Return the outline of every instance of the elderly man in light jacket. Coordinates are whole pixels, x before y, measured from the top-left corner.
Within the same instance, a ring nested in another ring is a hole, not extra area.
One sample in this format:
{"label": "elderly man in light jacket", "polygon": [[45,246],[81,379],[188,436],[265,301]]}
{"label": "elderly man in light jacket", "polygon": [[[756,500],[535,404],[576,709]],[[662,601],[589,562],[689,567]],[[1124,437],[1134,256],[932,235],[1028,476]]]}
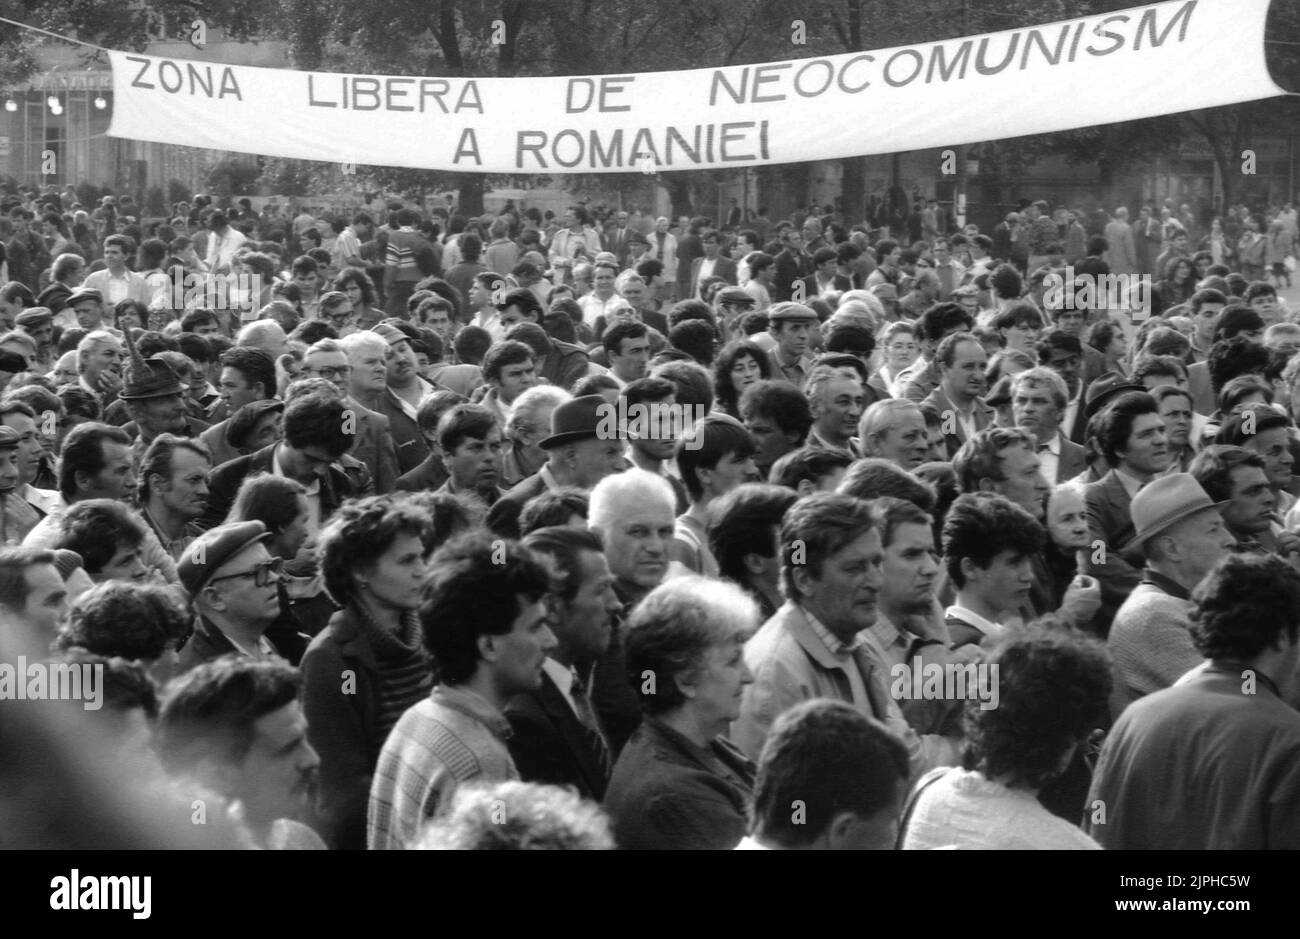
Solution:
{"label": "elderly man in light jacket", "polygon": [[732,725],[731,740],[755,760],[776,717],[796,703],[813,698],[845,700],[866,715],[884,722],[908,747],[913,780],[932,768],[957,762],[956,740],[937,735],[918,735],[908,724],[891,692],[897,683],[878,641],[868,629],[877,619],[877,596],[881,587],[882,541],[867,502],[849,496],[829,493],[810,496],[791,508],[781,529],[782,586],[788,602],[745,643],[745,660],[755,681],[745,689],[740,718]]}

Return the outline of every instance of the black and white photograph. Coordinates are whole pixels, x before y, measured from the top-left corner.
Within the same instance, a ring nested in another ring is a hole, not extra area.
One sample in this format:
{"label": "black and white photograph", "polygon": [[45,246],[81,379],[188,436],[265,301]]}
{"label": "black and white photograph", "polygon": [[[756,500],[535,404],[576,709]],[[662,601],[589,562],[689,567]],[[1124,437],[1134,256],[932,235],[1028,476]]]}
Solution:
{"label": "black and white photograph", "polygon": [[[1300,850],[1300,10],[1297,0],[573,0],[0,0],[0,848],[43,853],[28,907],[167,923],[183,909],[174,851],[224,879],[231,851],[316,850],[274,882],[268,903],[310,901],[317,871],[365,875],[365,852],[421,851],[675,852],[690,872],[703,851],[999,851],[1041,891],[1122,920],[1139,911],[1226,916],[1265,911],[1266,851]],[[925,853],[890,861],[900,888],[971,876],[959,855]],[[425,859],[398,867],[452,878],[467,862]]]}

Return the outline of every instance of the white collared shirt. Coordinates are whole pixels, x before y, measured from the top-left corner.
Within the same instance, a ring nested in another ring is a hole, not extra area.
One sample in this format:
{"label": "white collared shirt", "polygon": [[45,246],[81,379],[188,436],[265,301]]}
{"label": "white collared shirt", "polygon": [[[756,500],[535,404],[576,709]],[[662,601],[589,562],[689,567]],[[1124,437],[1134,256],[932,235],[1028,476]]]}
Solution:
{"label": "white collared shirt", "polygon": [[1007,628],[1001,624],[992,621],[964,607],[955,604],[948,607],[945,613],[945,617],[953,617],[971,625],[982,633],[986,639],[999,640],[1006,634]]}
{"label": "white collared shirt", "polygon": [[1037,451],[1040,461],[1040,472],[1050,485],[1056,485],[1061,448],[1061,435],[1059,430],[1050,441],[1038,444]]}
{"label": "white collared shirt", "polygon": [[598,316],[606,315],[606,329],[611,326],[607,315],[610,308],[616,304],[620,304],[624,302],[622,297],[615,293],[606,299],[602,300],[594,292],[581,297],[578,302],[583,314],[583,322],[594,330]]}
{"label": "white collared shirt", "polygon": [[420,389],[419,402],[415,405],[410,404],[407,400],[394,392],[391,388],[387,389],[387,393],[403,412],[407,416],[413,421],[417,421],[418,408],[433,394],[433,387],[424,379],[417,375],[416,380]]}
{"label": "white collared shirt", "polygon": [[573,695],[573,687],[576,677],[572,668],[563,665],[551,657],[547,657],[543,664],[543,669],[551,678],[569,705],[575,716],[581,721],[582,719]]}
{"label": "white collared shirt", "polygon": [[487,331],[494,342],[501,341],[504,337],[505,331],[501,323],[499,312],[494,310],[485,319],[481,310],[476,314],[474,320],[470,325],[477,326]]}
{"label": "white collared shirt", "polygon": [[56,514],[66,509],[66,503],[59,491],[38,489],[28,484],[23,484],[16,489],[24,501],[48,515]]}
{"label": "white collared shirt", "polygon": [[974,405],[972,404],[970,410],[964,413],[958,408],[954,407],[954,414],[966,440],[970,440],[977,432],[976,424],[974,414]]}
{"label": "white collared shirt", "polygon": [[550,492],[559,492],[562,488],[550,471],[548,463],[544,463],[539,470],[538,474]]}
{"label": "white collared shirt", "polygon": [[1060,427],[1068,431],[1072,429],[1075,425],[1077,414],[1083,398],[1084,382],[1080,378],[1078,390],[1073,398],[1068,402]]}
{"label": "white collared shirt", "polygon": [[1139,490],[1147,483],[1124,471],[1122,468],[1116,467],[1116,471],[1117,475],[1131,499],[1135,497]]}

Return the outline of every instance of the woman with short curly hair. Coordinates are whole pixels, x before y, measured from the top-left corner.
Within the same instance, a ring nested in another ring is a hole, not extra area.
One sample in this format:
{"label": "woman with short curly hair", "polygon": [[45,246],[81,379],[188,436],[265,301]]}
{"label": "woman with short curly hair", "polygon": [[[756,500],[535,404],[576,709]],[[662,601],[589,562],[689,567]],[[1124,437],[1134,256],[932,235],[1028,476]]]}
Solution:
{"label": "woman with short curly hair", "polygon": [[714,410],[739,420],[738,402],[745,389],[760,380],[768,380],[771,376],[770,360],[760,347],[748,340],[737,340],[727,344],[720,352],[713,365],[714,394]]}
{"label": "woman with short curly hair", "polygon": [[300,666],[304,677],[303,707],[308,723],[308,739],[321,758],[318,808],[333,847],[364,848],[367,801],[371,778],[382,745],[403,711],[429,695],[433,681],[416,610],[423,599],[427,571],[425,546],[429,518],[407,502],[390,496],[376,496],[343,505],[320,533],[318,552],[327,591],[342,608],[309,646]]}
{"label": "woman with short curly hair", "polygon": [[[1112,678],[1110,660],[1103,646],[1052,617],[1046,617],[1003,641],[984,665],[968,667],[964,721],[966,737],[962,766],[934,771],[919,781],[910,814],[905,811],[902,833],[903,849],[1099,849],[1096,842],[1074,825],[1051,813],[1038,799],[1039,792],[1066,772],[1078,748],[1086,745],[1091,734],[1106,722]],[[988,668],[983,677],[974,668]]]}

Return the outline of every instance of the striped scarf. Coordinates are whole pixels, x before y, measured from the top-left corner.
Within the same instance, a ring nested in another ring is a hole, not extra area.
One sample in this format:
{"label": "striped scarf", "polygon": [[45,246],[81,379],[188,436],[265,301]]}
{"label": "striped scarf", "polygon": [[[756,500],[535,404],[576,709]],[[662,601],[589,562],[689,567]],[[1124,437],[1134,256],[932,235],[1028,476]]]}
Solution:
{"label": "striped scarf", "polygon": [[415,611],[404,612],[398,631],[393,633],[380,626],[361,607],[355,607],[375,656],[378,672],[376,736],[371,740],[376,758],[393,727],[406,710],[429,695],[433,685],[430,663],[423,647],[419,620]]}

